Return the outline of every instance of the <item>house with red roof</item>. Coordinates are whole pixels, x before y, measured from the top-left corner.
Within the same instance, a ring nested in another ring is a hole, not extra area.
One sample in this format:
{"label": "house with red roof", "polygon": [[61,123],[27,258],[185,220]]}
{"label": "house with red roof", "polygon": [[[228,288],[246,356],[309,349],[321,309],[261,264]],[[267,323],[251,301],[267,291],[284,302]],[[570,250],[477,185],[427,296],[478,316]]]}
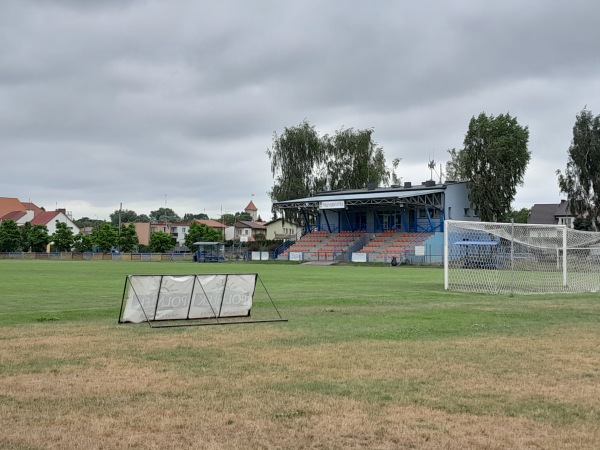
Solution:
{"label": "house with red roof", "polygon": [[30,222],[31,225],[45,225],[48,230],[48,234],[51,235],[56,232],[57,228],[56,224],[60,222],[62,223],[66,223],[68,228],[76,235],[81,231],[74,222],[68,217],[64,211],[59,209],[55,211],[45,211],[36,215]]}
{"label": "house with red roof", "polygon": [[246,221],[236,221],[233,226],[234,235],[232,239],[237,240],[243,242],[251,242],[257,240],[257,235],[261,235],[266,236],[267,228],[264,223],[260,222]]}
{"label": "house with red roof", "polygon": [[34,216],[34,211],[13,211],[0,217],[0,222],[6,220],[11,220],[15,222],[19,226],[21,226],[28,222],[32,220]]}
{"label": "house with red roof", "polygon": [[32,225],[45,225],[48,230],[48,234],[51,235],[56,231],[56,223],[61,222],[66,223],[68,228],[72,230],[74,234],[78,234],[80,230],[68,215],[64,209],[59,209],[55,211],[47,211],[30,202],[22,202],[15,198],[0,197],[0,221],[9,220],[16,222],[18,226],[22,226],[28,222]]}
{"label": "house with red roof", "polygon": [[13,212],[26,212],[27,210],[23,204],[16,198],[0,197],[0,220],[6,215]]}
{"label": "house with red roof", "polygon": [[194,222],[206,225],[209,227],[221,232],[226,228],[226,225],[216,220],[210,219],[193,219]]}

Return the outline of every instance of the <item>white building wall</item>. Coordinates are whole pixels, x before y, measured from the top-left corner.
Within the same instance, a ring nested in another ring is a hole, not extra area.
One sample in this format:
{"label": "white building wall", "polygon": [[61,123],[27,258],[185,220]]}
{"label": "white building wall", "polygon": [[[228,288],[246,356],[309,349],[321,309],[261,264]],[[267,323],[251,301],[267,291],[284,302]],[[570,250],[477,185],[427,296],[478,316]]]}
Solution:
{"label": "white building wall", "polygon": [[278,219],[277,221],[270,223],[266,225],[266,239],[271,240],[276,239],[276,235],[286,235],[290,236],[290,239],[295,239],[298,234],[298,226],[288,221],[282,219]]}
{"label": "white building wall", "polygon": [[470,203],[468,199],[468,191],[466,182],[458,182],[456,183],[447,183],[445,191],[444,211],[445,219],[451,220],[474,221],[480,221],[479,215],[478,217],[474,208]]}
{"label": "white building wall", "polygon": [[32,222],[30,221],[33,220],[34,216],[34,211],[31,210],[27,210],[25,215],[20,219],[17,222],[16,220],[17,225],[23,225],[28,222]]}
{"label": "white building wall", "polygon": [[235,227],[233,226],[227,226],[225,229],[225,240],[233,240],[235,237]]}
{"label": "white building wall", "polygon": [[72,231],[75,236],[81,231],[66,215],[61,212],[56,216],[48,223],[46,225],[48,230],[48,234],[51,235],[56,232],[56,222],[66,223],[68,228]]}

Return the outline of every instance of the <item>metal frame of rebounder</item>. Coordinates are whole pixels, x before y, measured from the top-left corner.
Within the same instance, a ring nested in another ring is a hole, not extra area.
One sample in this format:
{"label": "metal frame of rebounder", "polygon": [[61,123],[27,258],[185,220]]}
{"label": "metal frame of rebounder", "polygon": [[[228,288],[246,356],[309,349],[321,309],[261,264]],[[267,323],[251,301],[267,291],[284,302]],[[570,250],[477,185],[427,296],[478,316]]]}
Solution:
{"label": "metal frame of rebounder", "polygon": [[[220,321],[219,318],[221,312],[222,300],[219,306],[218,314],[209,300],[208,304],[214,316],[215,317],[201,318],[189,318],[193,295],[193,287],[190,296],[187,318],[183,319],[175,319],[156,321],[150,319],[146,313],[134,288],[131,284],[130,280],[131,276],[142,277],[146,276],[150,277],[161,276],[161,281],[157,295],[155,309],[155,315],[158,308],[162,285],[162,280],[165,275],[155,275],[151,274],[141,275],[126,275],[118,321],[119,324],[130,323],[122,320],[125,304],[125,298],[128,284],[135,294],[135,297],[148,324],[152,328],[218,325],[227,325],[257,323],[282,322],[287,322],[288,320],[283,318],[273,300],[262,280],[258,274],[236,274],[230,273],[228,274],[170,274],[166,276],[193,276],[195,282],[198,276],[211,276],[215,275],[226,276],[226,281],[224,287],[224,292],[227,284],[228,277],[232,275],[255,275],[255,285],[253,293],[256,294],[256,279],[260,282],[276,313],[278,318],[269,319],[247,320],[242,320],[244,317],[250,317],[250,309],[247,315],[243,316],[231,316],[227,319],[236,318],[241,320],[232,320]],[[208,297],[201,282],[197,282],[202,290],[205,297]]]}

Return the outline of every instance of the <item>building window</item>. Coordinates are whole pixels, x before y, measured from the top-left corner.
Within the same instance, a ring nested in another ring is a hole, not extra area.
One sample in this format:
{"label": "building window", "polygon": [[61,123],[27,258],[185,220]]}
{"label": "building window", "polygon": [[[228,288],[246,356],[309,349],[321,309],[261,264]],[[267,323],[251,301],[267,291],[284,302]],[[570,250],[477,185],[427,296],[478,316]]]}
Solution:
{"label": "building window", "polygon": [[560,225],[564,225],[570,228],[573,228],[573,218],[571,217],[560,217],[558,223]]}
{"label": "building window", "polygon": [[[428,212],[429,212],[429,216],[431,219],[435,219],[439,218],[439,211],[436,209],[429,209]],[[420,209],[418,215],[419,219],[427,219],[427,210],[424,209]]]}
{"label": "building window", "polygon": [[469,217],[470,215],[470,209],[468,208],[464,208],[464,216]]}

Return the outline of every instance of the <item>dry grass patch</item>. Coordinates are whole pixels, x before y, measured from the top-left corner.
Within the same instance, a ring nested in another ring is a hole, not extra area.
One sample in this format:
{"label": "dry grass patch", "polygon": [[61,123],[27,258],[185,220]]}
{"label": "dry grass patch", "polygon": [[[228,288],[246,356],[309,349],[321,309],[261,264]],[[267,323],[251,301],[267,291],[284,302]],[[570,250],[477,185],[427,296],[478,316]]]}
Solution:
{"label": "dry grass patch", "polygon": [[593,449],[600,440],[600,410],[595,400],[600,398],[600,337],[592,326],[553,327],[532,335],[498,336],[403,341],[359,340],[337,343],[294,344],[295,339],[305,343],[303,332],[276,325],[151,330],[143,326],[76,325],[52,323],[26,327],[4,327],[0,353],[0,420],[3,425],[0,448],[195,448],[202,449],[243,448],[315,449],[494,448]]}

